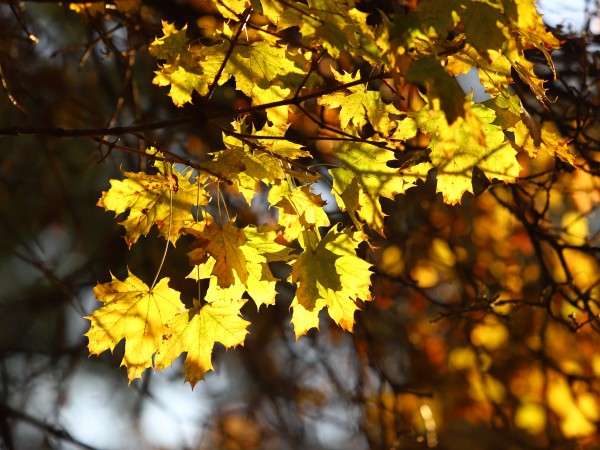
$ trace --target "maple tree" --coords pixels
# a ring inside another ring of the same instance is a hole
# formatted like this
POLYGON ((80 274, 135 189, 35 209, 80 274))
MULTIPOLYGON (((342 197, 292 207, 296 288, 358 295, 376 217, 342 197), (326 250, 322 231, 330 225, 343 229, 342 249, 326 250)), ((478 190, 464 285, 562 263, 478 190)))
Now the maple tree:
MULTIPOLYGON (((86 335, 90 355, 117 352, 130 382, 173 365, 183 353, 185 379, 193 388, 213 367, 214 349, 245 346, 261 326, 260 317, 283 307, 296 342, 319 328, 336 337, 335 326, 351 335, 358 361, 364 358, 380 380, 362 391, 366 439, 373 448, 394 446, 407 425, 432 447, 458 407, 466 422, 514 428, 514 442, 544 445, 593 440, 600 417, 597 340, 600 286, 596 219, 599 179, 597 155, 586 146, 596 138, 591 117, 574 116, 568 87, 561 91, 561 39, 546 28, 533 0, 424 0, 405 2, 344 1, 214 0, 204 21, 180 20, 151 2, 127 1, 62 4, 85 25, 116 21, 130 30, 129 51, 118 51, 107 33, 99 38, 127 69, 124 83, 132 92, 120 96, 119 105, 140 94, 132 82, 136 56, 144 55, 154 73, 145 87, 157 98, 168 97, 176 118, 118 126, 58 129, 56 136, 93 136, 107 160, 117 153, 134 154, 100 194, 96 205, 115 217, 128 252, 158 240, 162 247, 150 270, 132 255, 126 272, 97 283, 92 292, 102 305, 84 317, 90 322, 86 335), (427 383, 405 382, 382 361, 387 335, 406 334, 406 347, 420 355, 410 360, 415 367, 428 367, 427 383), (144 133, 186 125, 186 135, 211 134, 199 150, 176 133, 171 139, 144 133), (456 81, 466 75, 478 78, 487 96, 477 100, 456 81), (460 382, 469 385, 464 397, 451 393, 460 382), (176 254, 180 265, 174 271, 167 261, 176 254), (146 19, 154 24, 137 35, 146 19)), ((12 134, 42 134, 42 130, 12 127, 12 134)), ((19 101, 7 90, 14 108, 19 101)))

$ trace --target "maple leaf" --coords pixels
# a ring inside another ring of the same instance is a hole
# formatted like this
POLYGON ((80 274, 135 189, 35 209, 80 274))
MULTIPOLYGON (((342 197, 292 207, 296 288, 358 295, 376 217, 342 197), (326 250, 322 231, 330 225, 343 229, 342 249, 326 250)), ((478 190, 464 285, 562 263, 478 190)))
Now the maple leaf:
POLYGON ((519 121, 513 128, 515 135, 515 144, 519 147, 527 152, 529 156, 533 158, 537 157, 539 150, 542 150, 552 156, 557 156, 562 160, 572 165, 575 165, 575 156, 569 151, 568 144, 571 139, 559 137, 556 133, 550 130, 547 123, 541 124, 536 124, 539 128, 539 137, 534 138, 532 131, 523 121, 519 121))
POLYGON ((333 193, 341 209, 348 210, 357 227, 361 228, 357 219, 356 215, 372 229, 383 235, 385 215, 382 210, 379 199, 383 197, 394 199, 395 195, 404 192, 415 183, 415 178, 402 174, 398 169, 390 167, 388 163, 396 160, 394 152, 377 146, 360 143, 347 142, 340 145, 335 151, 335 156, 340 160, 342 167, 330 169, 333 180, 333 193))
POLYGON ((247 262, 248 277, 244 284, 234 272, 235 281, 230 286, 224 287, 219 286, 217 277, 213 273, 216 260, 209 256, 206 262, 193 268, 188 277, 196 280, 205 279, 210 279, 210 283, 205 296, 205 301, 212 302, 224 298, 240 298, 246 291, 253 300, 258 308, 262 305, 271 305, 275 303, 277 279, 273 276, 268 265, 269 262, 286 261, 290 259, 290 248, 275 242, 277 231, 265 226, 258 227, 248 226, 244 230, 247 241, 240 248, 247 262))
MULTIPOLYGON (((263 138, 270 135, 275 137, 279 136, 287 130, 288 124, 279 126, 265 127, 261 131, 261 138, 255 138, 248 134, 243 140, 235 135, 223 133, 223 142, 227 149, 215 153, 213 161, 205 161, 199 166, 207 172, 200 175, 200 180, 204 181, 208 180, 217 181, 224 179, 231 181, 231 189, 240 193, 249 205, 258 192, 260 183, 264 183, 268 185, 278 182, 286 177, 286 172, 292 172, 286 160, 309 156, 309 152, 301 150, 302 146, 285 140, 263 138)), ((245 124, 238 122, 233 122, 233 127, 237 135, 246 134, 245 124)), ((313 181, 312 177, 304 177, 313 181)))
POLYGON ((210 1, 213 6, 217 8, 217 9, 225 19, 235 20, 239 20, 241 16, 246 9, 252 5, 256 9, 259 5, 256 0, 227 0, 226 2, 217 0, 210 1))
POLYGON ((308 38, 317 42, 322 42, 323 46, 333 58, 338 58, 342 51, 355 52, 360 52, 360 46, 357 37, 363 33, 360 23, 356 18, 359 12, 354 6, 354 1, 338 2, 333 2, 326 0, 307 0, 308 8, 306 14, 298 24, 300 25, 300 32, 304 38, 308 38))
MULTIPOLYGON (((191 101, 193 92, 197 91, 201 95, 206 95, 226 55, 228 44, 223 43, 211 46, 193 45, 189 44, 186 36, 187 26, 179 29, 173 24, 162 21, 163 36, 154 40, 149 48, 149 53, 161 61, 160 70, 156 71, 153 83, 162 86, 172 85, 169 94, 176 106, 180 107, 191 101)), ((221 84, 228 80, 222 79, 221 84)))
POLYGON ((235 283, 237 277, 245 286, 248 278, 247 260, 240 247, 246 242, 246 237, 243 229, 238 228, 233 225, 233 221, 228 222, 222 226, 218 225, 211 220, 207 220, 207 224, 201 233, 197 235, 197 239, 195 245, 195 249, 189 253, 190 263, 196 265, 204 263, 210 255, 214 258, 215 262, 212 273, 216 278, 220 287, 228 287, 235 283))
POLYGON ((174 360, 182 353, 186 353, 184 368, 186 379, 193 388, 197 382, 203 379, 206 372, 213 369, 212 360, 212 353, 215 343, 220 343, 227 348, 243 344, 249 323, 241 317, 240 310, 247 300, 236 300, 222 299, 205 305, 200 308, 197 301, 194 301, 195 307, 189 310, 183 311, 172 317, 166 325, 161 346, 156 355, 154 368, 163 369, 171 365, 174 360))
POLYGON ((309 229, 315 229, 322 226, 326 227, 330 225, 329 219, 323 208, 326 203, 322 200, 320 196, 312 193, 310 185, 304 185, 291 190, 289 183, 284 181, 279 184, 272 187, 269 193, 268 199, 271 205, 279 207, 279 219, 278 223, 283 226, 285 230, 283 236, 289 243, 300 236, 303 231, 309 229))
POLYGON ((446 69, 450 75, 455 76, 461 74, 466 74, 471 68, 476 67, 478 71, 480 81, 484 87, 486 93, 493 97, 506 96, 506 86, 513 82, 511 74, 511 62, 502 52, 498 52, 491 50, 487 50, 487 56, 483 56, 471 45, 467 43, 460 52, 448 56, 447 60, 446 69))
MULTIPOLYGON (((262 146, 256 141, 251 138, 242 140, 234 136, 223 136, 223 141, 227 148, 239 155, 240 161, 244 167, 244 171, 229 175, 231 180, 249 204, 257 192, 259 183, 271 184, 285 178, 285 172, 283 168, 281 159, 269 152, 261 151, 262 146)), ((233 125, 236 132, 240 134, 245 134, 245 124, 238 122, 234 122, 233 125)))
POLYGON ((159 86, 171 86, 169 94, 174 104, 179 107, 191 101, 194 89, 202 95, 208 93, 208 85, 206 79, 202 77, 203 72, 198 62, 198 58, 195 58, 189 48, 186 35, 187 25, 180 29, 164 20, 162 24, 163 36, 154 40, 149 48, 149 53, 163 62, 159 71, 155 72, 153 83, 159 86))
MULTIPOLYGON (((318 99, 319 104, 326 105, 332 108, 341 108, 340 113, 340 124, 342 129, 347 129, 350 123, 359 130, 369 122, 376 131, 381 131, 387 136, 390 130, 391 122, 389 114, 399 112, 390 104, 385 104, 382 100, 379 91, 368 91, 366 85, 362 84, 348 88, 350 94, 339 91, 323 96, 318 99)), ((350 83, 359 79, 361 75, 357 72, 355 76, 338 72, 332 68, 332 71, 337 81, 344 84, 350 83)))
POLYGON ((256 142, 257 148, 262 148, 280 158, 292 160, 303 157, 310 157, 311 153, 305 150, 303 150, 304 146, 284 139, 275 139, 278 137, 284 136, 289 128, 289 124, 283 125, 264 126, 260 131, 261 139, 256 139, 252 137, 247 138, 252 142, 256 142), (274 139, 265 138, 265 136, 273 136, 274 139))
POLYGON ((560 40, 555 37, 547 28, 544 23, 542 17, 538 12, 535 4, 537 0, 515 0, 511 2, 503 2, 504 10, 505 15, 509 17, 512 23, 514 30, 522 34, 522 37, 526 39, 532 39, 537 42, 525 42, 532 44, 541 51, 538 47, 538 43, 542 44, 545 53, 548 49, 558 48, 560 45, 560 40))
MULTIPOLYGON (((192 45, 188 44, 186 34, 187 26, 177 30, 175 25, 163 21, 163 36, 154 40, 149 49, 150 53, 162 62, 152 83, 162 86, 172 85, 169 93, 175 105, 180 106, 190 102, 194 91, 202 95, 208 94, 211 84, 215 82, 217 74, 226 58, 227 62, 217 82, 220 86, 233 77, 236 82, 236 88, 252 99, 254 105, 282 100, 288 97, 291 91, 288 87, 277 86, 276 82, 288 86, 298 85, 304 80, 303 71, 297 64, 298 58, 293 57, 286 48, 278 44, 276 38, 265 34, 256 41, 249 42, 233 41, 234 31, 226 22, 223 26, 223 30, 218 37, 220 41, 209 46, 197 44, 192 45)), ((283 105, 269 110, 267 114, 274 124, 287 123, 288 105, 283 105)), ((223 9, 228 10, 232 5, 226 5, 223 9)))
MULTIPOLYGON (((399 55, 411 53, 414 59, 407 74, 407 80, 425 85, 430 99, 439 99, 441 109, 445 111, 450 123, 463 114, 461 101, 452 101, 454 89, 450 78, 443 74, 446 70, 450 74, 464 73, 474 66, 478 68, 481 80, 490 95, 495 96, 506 90, 506 85, 511 82, 510 71, 511 65, 540 101, 546 101, 543 80, 535 75, 532 63, 524 57, 523 49, 535 47, 544 55, 551 70, 555 72, 548 50, 558 48, 560 42, 547 31, 534 5, 534 0, 517 0, 513 2, 497 2, 474 0, 449 0, 442 2, 434 0, 421 0, 414 11, 402 16, 394 22, 392 35, 399 55), (445 39, 450 34, 456 34, 461 44, 455 47, 445 39)), ((438 108, 433 102, 433 110, 438 108)))
MULTIPOLYGON (((160 234, 170 240, 174 245, 182 233, 184 228, 196 221, 190 212, 193 206, 206 205, 210 199, 207 193, 196 185, 190 183, 186 175, 174 169, 171 164, 156 160, 155 166, 158 170, 158 174, 151 174, 122 171, 125 178, 124 180, 110 180, 111 188, 103 193, 96 205, 108 211, 114 211, 117 215, 124 213, 129 210, 128 217, 120 223, 126 230, 125 238, 128 248, 132 246, 141 235, 146 235, 154 224, 158 226, 160 234)), ((163 157, 161 153, 156 153, 150 148, 147 153, 159 157, 163 157)))
POLYGON ((381 63, 382 60, 377 58, 379 52, 367 47, 363 38, 366 33, 370 33, 370 27, 367 23, 368 14, 360 11, 354 7, 355 1, 347 0, 343 2, 332 2, 325 0, 309 0, 304 3, 295 3, 262 1, 262 6, 263 14, 280 30, 291 27, 298 26, 304 43, 311 47, 322 44, 323 46, 333 58, 338 58, 341 52, 346 51, 376 63, 381 63))
MULTIPOLYGON (((262 34, 258 40, 247 42, 237 42, 223 71, 222 83, 234 76, 236 83, 236 88, 249 97, 253 99, 253 104, 268 103, 270 98, 283 96, 288 94, 287 89, 303 80, 304 71, 296 65, 296 58, 292 57, 286 47, 280 45, 276 37, 266 34, 262 34), (272 87, 278 83, 284 84, 286 88, 272 87), (260 100, 262 95, 267 95, 264 101, 260 100), (258 84, 259 91, 255 90, 258 84)), ((225 39, 223 46, 225 50, 229 50, 230 43, 233 39, 234 31, 225 23, 223 29, 223 35, 225 39)))
POLYGON ((480 168, 489 180, 496 179, 506 182, 514 182, 519 175, 520 167, 516 158, 516 152, 507 140, 501 127, 493 124, 496 116, 494 111, 482 105, 466 102, 465 107, 465 117, 459 117, 453 124, 449 125, 443 113, 430 110, 426 108, 412 115, 417 121, 422 131, 430 135, 431 161, 414 166, 406 172, 425 177, 430 169, 437 168, 437 192, 441 192, 446 203, 451 204, 459 203, 465 192, 472 192, 472 172, 474 167, 480 168))
POLYGON ((511 19, 511 31, 515 37, 508 42, 506 54, 522 81, 526 83, 537 98, 542 103, 547 100, 545 93, 547 89, 543 85, 545 80, 537 76, 534 71, 534 64, 526 59, 523 55, 524 50, 534 47, 543 54, 549 67, 556 77, 554 65, 550 56, 548 50, 559 48, 561 42, 547 30, 535 6, 535 0, 516 0, 512 2, 506 2, 504 14, 511 19))
POLYGON ((165 21, 161 21, 163 36, 159 38, 155 38, 149 47, 150 54, 169 63, 173 63, 180 59, 182 54, 186 55, 187 47, 187 38, 186 33, 187 29, 187 25, 178 30, 175 25, 165 21))
MULTIPOLYGON (((252 89, 252 98, 260 102, 260 104, 272 104, 289 98, 291 93, 290 89, 274 85, 271 85, 265 88, 261 87, 259 84, 255 84, 252 89)), ((289 105, 280 105, 282 106, 272 107, 266 110, 267 120, 275 127, 282 127, 287 126, 288 122, 289 109, 289 105)), ((257 101, 252 103, 258 105, 257 101)))
MULTIPOLYGON (((356 249, 359 243, 363 241, 364 235, 360 232, 353 232, 347 229, 339 233, 334 226, 315 248, 305 250, 292 265, 292 282, 298 284, 296 295, 292 303, 292 321, 297 338, 312 328, 318 327, 318 313, 326 307, 331 318, 344 329, 352 331, 354 320, 354 313, 358 308, 355 302, 359 299, 366 301, 371 300, 370 288, 371 265, 356 255, 356 249)), ((316 230, 309 233, 317 234, 316 230)))
POLYGON ((202 94, 208 93, 208 85, 206 81, 201 75, 201 73, 195 73, 183 67, 164 64, 161 71, 157 71, 153 83, 159 86, 171 86, 168 96, 169 95, 176 106, 180 107, 187 103, 191 103, 192 97, 192 93, 194 90, 202 94))
POLYGON ((186 308, 180 300, 180 293, 168 287, 169 278, 163 278, 151 289, 142 281, 129 271, 128 276, 123 282, 112 276, 112 282, 97 285, 94 289, 95 297, 105 305, 85 318, 91 321, 90 328, 86 335, 89 340, 88 346, 90 354, 97 355, 106 350, 112 351, 121 340, 125 339, 125 352, 121 365, 126 366, 130 383, 134 378, 139 378, 144 370, 152 366, 152 357, 159 348, 166 330, 165 323, 186 308))
POLYGON ((245 156, 245 151, 237 146, 232 148, 228 147, 226 149, 210 154, 215 159, 204 161, 198 164, 201 172, 199 178, 201 182, 211 181, 214 182, 219 182, 223 180, 229 180, 237 177, 237 175, 245 170, 244 160, 245 156))
POLYGON ((277 280, 273 275, 268 265, 271 262, 282 262, 290 260, 291 249, 288 247, 275 242, 278 232, 265 226, 256 228, 250 226, 245 228, 247 240, 241 249, 248 262, 247 266, 249 275, 247 281, 247 286, 246 291, 253 300, 258 308, 262 305, 271 305, 275 303, 276 289, 276 284, 277 280))

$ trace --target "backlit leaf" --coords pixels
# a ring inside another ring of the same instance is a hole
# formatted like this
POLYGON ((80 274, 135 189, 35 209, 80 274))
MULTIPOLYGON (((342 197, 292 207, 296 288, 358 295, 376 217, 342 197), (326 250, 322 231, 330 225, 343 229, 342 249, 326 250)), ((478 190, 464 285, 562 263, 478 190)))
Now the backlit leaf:
MULTIPOLYGON (((248 276, 244 284, 238 275, 234 273, 235 282, 225 288, 219 285, 217 276, 213 272, 216 260, 211 256, 203 263, 193 268, 188 277, 196 280, 209 279, 210 283, 205 296, 206 301, 213 302, 223 298, 241 298, 245 291, 250 295, 258 309, 262 304, 271 305, 275 303, 276 289, 277 280, 273 275, 268 265, 269 262, 286 261, 290 259, 291 249, 276 242, 277 232, 267 227, 254 227, 250 226, 243 229, 247 240, 239 249, 245 257, 248 276)), ((194 257, 193 251, 191 257, 194 257)))
MULTIPOLYGON (((381 131, 388 136, 390 129, 390 114, 399 112, 392 105, 388 105, 382 102, 381 97, 378 91, 368 91, 366 85, 361 85, 349 87, 350 95, 339 91, 323 96, 319 99, 319 103, 334 108, 340 107, 340 124, 342 129, 347 130, 350 123, 359 131, 368 121, 376 131, 381 131)), ((359 79, 359 72, 355 76, 338 72, 332 68, 332 72, 337 80, 342 83, 350 83, 359 79)))
POLYGON ((196 265, 204 263, 210 255, 216 261, 211 274, 215 276, 220 287, 228 287, 236 281, 236 276, 245 285, 247 282, 248 276, 247 261, 244 254, 240 248, 246 241, 246 237, 243 230, 234 226, 231 220, 222 226, 215 223, 211 219, 201 234, 197 235, 197 239, 195 244, 195 248, 189 255, 191 264, 196 265))
MULTIPOLYGON (((110 180, 111 188, 103 193, 97 204, 107 211, 114 211, 117 215, 128 212, 127 218, 119 223, 126 228, 125 240, 129 247, 135 243, 139 237, 148 233, 155 223, 161 235, 165 237, 169 236, 170 241, 174 244, 182 234, 184 228, 191 225, 195 220, 192 214, 192 207, 206 205, 209 200, 208 194, 196 185, 189 182, 188 176, 174 169, 172 164, 156 160, 155 166, 158 170, 157 174, 138 173, 123 171, 125 180, 110 180)), ((162 157, 161 153, 156 153, 157 157, 162 157)), ((150 155, 155 153, 149 150, 150 155)))
POLYGON ((105 305, 86 318, 91 321, 90 328, 86 335, 89 340, 88 348, 91 354, 99 354, 106 350, 112 351, 121 340, 125 339, 125 352, 121 365, 126 366, 130 383, 134 378, 139 378, 144 370, 152 366, 152 357, 159 348, 164 335, 168 332, 166 323, 186 308, 180 300, 180 293, 168 286, 169 278, 163 278, 152 289, 130 272, 128 276, 123 282, 113 276, 111 282, 97 285, 94 289, 94 295, 105 305))
POLYGON ((355 304, 359 299, 364 301, 371 300, 370 287, 371 265, 356 255, 356 248, 363 238, 362 233, 346 230, 339 232, 333 227, 314 249, 306 248, 292 265, 292 281, 298 285, 295 298, 292 303, 292 321, 297 338, 312 328, 318 327, 320 311, 326 307, 331 318, 344 329, 352 331, 354 323, 354 313, 359 307, 355 304))
POLYGON ((356 222, 357 216, 370 227, 382 235, 384 230, 384 215, 380 202, 380 197, 394 199, 395 195, 402 193, 412 186, 415 180, 412 176, 405 177, 398 169, 390 167, 388 163, 395 160, 394 152, 376 146, 363 143, 343 143, 336 149, 335 154, 341 163, 341 168, 330 169, 333 179, 333 192, 342 211, 347 209, 356 222))
POLYGON ((422 163, 410 169, 411 173, 426 176, 427 172, 433 168, 437 168, 437 192, 441 192, 446 203, 452 204, 459 203, 465 192, 472 192, 472 172, 475 167, 481 169, 489 180, 497 179, 506 182, 514 182, 519 175, 520 167, 516 158, 516 152, 507 140, 501 127, 493 124, 495 117, 494 111, 480 104, 465 103, 465 115, 449 125, 442 113, 424 109, 414 116, 423 132, 430 134, 431 162, 422 163))
POLYGON ((323 210, 324 202, 321 197, 311 192, 311 187, 306 185, 291 189, 287 182, 282 182, 281 184, 273 186, 269 193, 268 199, 270 204, 279 208, 279 224, 284 227, 284 236, 286 240, 290 242, 300 237, 303 231, 309 229, 316 229, 321 226, 329 226, 330 224, 327 214, 323 210))
POLYGON ((538 124, 540 131, 539 142, 532 136, 532 132, 522 120, 514 126, 515 140, 515 144, 527 152, 530 156, 535 158, 541 150, 553 156, 557 156, 564 161, 572 165, 575 165, 575 158, 568 148, 569 139, 559 137, 556 132, 550 130, 547 123, 542 124, 538 124))
POLYGON ((227 348, 243 344, 249 323, 241 317, 240 310, 246 300, 237 300, 223 299, 199 307, 196 300, 194 308, 180 312, 169 320, 165 327, 162 344, 156 356, 155 369, 163 369, 171 365, 174 359, 182 353, 186 353, 184 368, 186 379, 193 388, 197 382, 203 379, 206 372, 213 369, 212 360, 212 353, 215 343, 220 343, 227 348))

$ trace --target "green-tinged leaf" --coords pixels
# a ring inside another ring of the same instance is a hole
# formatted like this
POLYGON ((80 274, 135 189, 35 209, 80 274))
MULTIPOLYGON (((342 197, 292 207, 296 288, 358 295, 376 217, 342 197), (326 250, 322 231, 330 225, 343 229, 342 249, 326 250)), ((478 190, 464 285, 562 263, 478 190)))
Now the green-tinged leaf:
POLYGON ((357 217, 364 222, 372 229, 383 235, 384 231, 384 216, 380 202, 380 197, 394 199, 395 195, 404 192, 415 183, 414 177, 405 177, 398 169, 390 167, 388 163, 395 160, 394 152, 374 145, 348 142, 340 145, 335 151, 335 155, 340 161, 342 167, 329 170, 333 178, 333 193, 341 210, 348 210, 359 229, 357 217))
MULTIPOLYGON (((272 88, 277 83, 285 83, 288 87, 294 79, 300 82, 303 71, 298 67, 286 48, 278 44, 274 38, 264 35, 262 40, 247 42, 241 42, 236 45, 224 70, 223 82, 231 77, 235 78, 236 88, 253 99, 253 104, 263 104, 269 102, 269 98, 274 99, 287 95, 288 88, 272 88), (258 85, 258 89, 254 88, 258 85)), ((225 26, 224 32, 227 37, 233 33, 225 26)))
POLYGON ((465 192, 472 192, 472 172, 474 167, 481 169, 489 180, 495 179, 507 182, 514 182, 519 175, 520 167, 516 158, 516 152, 507 140, 501 127, 493 124, 496 117, 494 111, 480 104, 465 103, 465 116, 459 118, 451 124, 447 123, 444 113, 425 109, 413 115, 422 131, 430 136, 431 163, 422 163, 410 169, 411 173, 424 176, 434 167, 437 171, 437 192, 441 192, 446 203, 451 204, 459 203, 465 192))
POLYGON ((187 51, 187 38, 186 34, 187 30, 187 25, 178 30, 174 23, 173 25, 166 21, 162 21, 162 28, 163 36, 159 38, 155 38, 149 47, 149 51, 152 56, 170 62, 181 58, 181 55, 187 51))
POLYGON ((168 287, 169 278, 162 278, 152 289, 130 272, 129 276, 122 282, 113 276, 111 282, 97 285, 94 289, 94 295, 105 305, 85 318, 91 321, 90 328, 86 335, 89 341, 88 347, 91 354, 99 354, 106 350, 112 351, 121 340, 125 339, 125 352, 121 365, 126 366, 130 383, 134 378, 139 378, 144 370, 152 366, 152 357, 161 345, 163 335, 167 333, 166 323, 178 313, 184 311, 185 307, 180 300, 180 293, 168 287))
POLYGON ((297 338, 311 329, 319 326, 319 311, 326 307, 331 318, 344 329, 352 331, 354 323, 354 313, 358 307, 356 303, 359 299, 364 301, 371 300, 370 287, 371 265, 356 255, 356 247, 364 239, 363 233, 346 230, 339 232, 333 227, 314 249, 306 249, 292 265, 292 282, 297 284, 296 296, 292 303, 292 321, 297 338))

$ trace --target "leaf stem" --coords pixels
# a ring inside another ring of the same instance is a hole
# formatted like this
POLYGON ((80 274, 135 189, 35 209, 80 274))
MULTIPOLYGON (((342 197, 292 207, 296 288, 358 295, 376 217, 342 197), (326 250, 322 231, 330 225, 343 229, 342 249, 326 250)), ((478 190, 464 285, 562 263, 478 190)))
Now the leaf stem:
POLYGON ((173 214, 173 190, 169 187, 170 207, 169 222, 168 231, 166 239, 166 244, 160 264, 153 282, 150 288, 152 291, 157 282, 165 261, 169 246, 172 226, 173 214))

